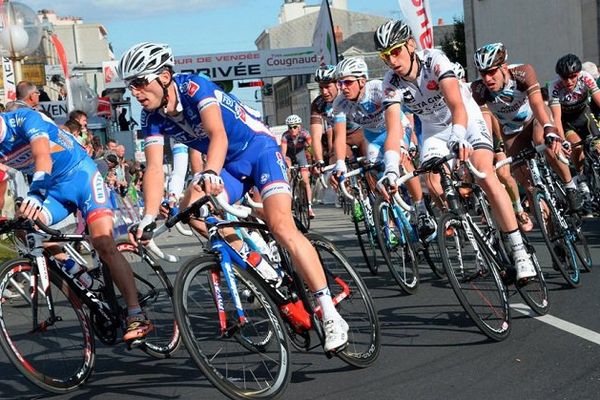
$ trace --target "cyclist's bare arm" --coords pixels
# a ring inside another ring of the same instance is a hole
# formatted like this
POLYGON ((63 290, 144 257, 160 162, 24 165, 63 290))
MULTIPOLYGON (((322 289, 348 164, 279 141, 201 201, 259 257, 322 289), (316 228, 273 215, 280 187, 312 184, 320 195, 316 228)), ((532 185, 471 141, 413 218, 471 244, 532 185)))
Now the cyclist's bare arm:
POLYGON ((189 150, 189 154, 191 169, 192 174, 195 174, 203 171, 204 169, 204 162, 202 158, 202 153, 199 151, 195 149, 190 148, 189 150))
POLYGON ((163 162, 163 155, 164 149, 162 144, 156 143, 157 144, 146 145, 144 150, 146 159, 146 171, 143 177, 143 193, 145 208, 145 214, 156 216, 158 214, 160 205, 163 198, 164 179, 163 162))
POLYGON ((561 119, 562 115, 562 112, 560 104, 553 104, 550 108, 552 113, 552 117, 554 121, 554 123, 561 137, 565 137, 565 134, 561 119))
POLYGON ((322 141, 321 143, 323 132, 323 122, 320 116, 311 116, 310 121, 311 121, 309 129, 310 129, 310 133, 313 140, 312 146, 314 155, 316 161, 323 161, 323 154, 322 141), (318 117, 319 122, 316 121, 318 117))

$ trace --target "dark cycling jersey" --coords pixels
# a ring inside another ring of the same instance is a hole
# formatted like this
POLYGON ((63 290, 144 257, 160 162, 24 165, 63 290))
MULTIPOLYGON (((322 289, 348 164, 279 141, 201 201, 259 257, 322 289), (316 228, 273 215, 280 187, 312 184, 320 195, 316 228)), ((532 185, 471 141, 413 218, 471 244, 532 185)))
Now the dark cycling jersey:
POLYGON ((503 133, 507 135, 517 134, 521 132, 526 125, 531 122, 534 116, 530 105, 528 96, 540 90, 540 88, 535 71, 531 65, 525 64, 509 67, 504 88, 498 92, 491 92, 481 79, 477 80, 472 83, 471 87, 473 98, 482 109, 491 111, 501 124, 503 133))
POLYGON ((305 150, 311 143, 311 135, 305 130, 301 130, 299 134, 294 138, 289 130, 283 133, 281 140, 281 143, 286 143, 287 147, 286 156, 294 159, 298 154, 303 154, 305 150))

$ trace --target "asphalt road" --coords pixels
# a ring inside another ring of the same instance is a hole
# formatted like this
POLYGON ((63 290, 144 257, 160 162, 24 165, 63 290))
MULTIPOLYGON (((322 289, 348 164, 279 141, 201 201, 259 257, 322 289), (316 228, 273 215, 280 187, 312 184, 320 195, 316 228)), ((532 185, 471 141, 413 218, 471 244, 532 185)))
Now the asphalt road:
MULTIPOLYGON (((422 283, 416 295, 408 296, 402 294, 387 271, 382 268, 379 276, 370 276, 363 263, 349 218, 333 207, 319 207, 314 225, 315 230, 334 240, 361 272, 375 300, 382 328, 382 351, 376 364, 365 370, 352 369, 338 359, 329 360, 317 351, 292 354, 292 380, 283 398, 288 399, 508 399, 600 399, 600 271, 584 274, 582 287, 569 289, 559 274, 550 268, 545 268, 550 294, 551 306, 548 317, 530 318, 517 293, 511 297, 513 325, 510 337, 499 343, 489 341, 474 326, 458 304, 447 282, 436 279, 426 265, 421 266, 422 283)), ((97 357, 96 368, 87 384, 76 392, 60 396, 48 395, 28 383, 7 360, 6 356, 0 351, 0 399, 48 398, 53 399, 216 399, 224 397, 199 373, 182 348, 171 360, 153 360, 139 350, 127 351, 124 346, 107 347, 97 342, 97 357)), ((185 258, 199 251, 194 242, 175 233, 162 239, 164 249, 185 258)), ((595 265, 600 270, 600 228, 597 220, 586 220, 584 229, 596 260, 595 265)), ((540 244, 540 236, 533 235, 542 265, 548 265, 549 258, 540 244)), ((173 277, 178 266, 172 265, 167 268, 173 277)))

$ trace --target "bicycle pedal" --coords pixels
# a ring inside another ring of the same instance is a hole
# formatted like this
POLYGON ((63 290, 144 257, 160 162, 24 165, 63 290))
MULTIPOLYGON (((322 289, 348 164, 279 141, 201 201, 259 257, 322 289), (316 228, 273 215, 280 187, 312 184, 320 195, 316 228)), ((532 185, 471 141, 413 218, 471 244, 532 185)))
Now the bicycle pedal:
POLYGON ((145 339, 135 339, 128 342, 125 342, 129 351, 133 350, 135 348, 139 347, 145 343, 145 339))
POLYGON ((348 346, 348 342, 343 345, 333 350, 326 352, 325 353, 325 354, 329 360, 330 359, 337 355, 339 353, 343 352, 348 346))

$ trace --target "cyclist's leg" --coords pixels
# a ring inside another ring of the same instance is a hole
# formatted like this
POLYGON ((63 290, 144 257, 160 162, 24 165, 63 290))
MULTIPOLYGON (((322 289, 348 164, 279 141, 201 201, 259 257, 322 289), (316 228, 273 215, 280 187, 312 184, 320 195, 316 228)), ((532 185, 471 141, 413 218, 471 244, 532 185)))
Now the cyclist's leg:
POLYGON ((518 279, 536 276, 536 271, 524 245, 514 212, 512 210, 510 197, 500 182, 493 168, 493 151, 491 137, 482 116, 477 114, 478 110, 470 110, 467 131, 467 139, 472 145, 474 150, 470 158, 475 168, 486 174, 484 179, 478 179, 478 183, 486 193, 496 220, 500 228, 506 235, 510 243, 513 257, 517 271, 518 279))
POLYGON ((292 217, 291 208, 291 190, 289 184, 285 178, 285 168, 280 161, 281 157, 278 146, 272 145, 265 140, 260 152, 256 157, 252 172, 252 176, 262 196, 266 221, 271 232, 279 244, 283 246, 289 253, 293 263, 321 306, 323 313, 323 317, 325 332, 325 350, 329 351, 337 349, 345 345, 348 339, 348 326, 336 310, 331 297, 324 272, 317 253, 315 249, 306 238, 297 228, 292 217), (264 183, 260 177, 267 173, 269 177, 264 183))

